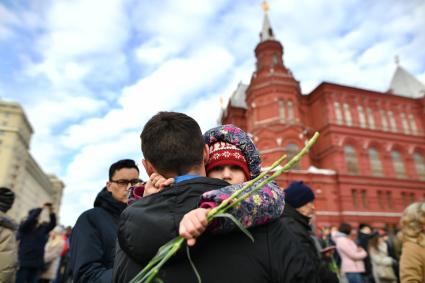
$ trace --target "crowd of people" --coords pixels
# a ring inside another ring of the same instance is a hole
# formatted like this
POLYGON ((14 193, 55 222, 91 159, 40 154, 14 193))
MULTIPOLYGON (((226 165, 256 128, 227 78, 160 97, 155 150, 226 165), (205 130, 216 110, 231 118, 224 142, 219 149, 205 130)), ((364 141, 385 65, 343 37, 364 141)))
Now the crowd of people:
MULTIPOLYGON (((5 214, 13 204, 14 194, 9 188, 0 188, 0 282, 106 282, 129 282, 145 267, 162 245, 179 235, 183 236, 190 251, 191 259, 204 282, 327 282, 370 283, 425 282, 425 201, 414 203, 406 208, 400 221, 401 230, 397 233, 361 224, 355 230, 349 222, 312 231, 312 222, 315 212, 315 193, 304 181, 291 182, 286 188, 280 188, 274 181, 265 185, 228 211, 253 236, 253 242, 243 234, 233 220, 227 217, 216 218, 208 223, 208 213, 230 197, 233 193, 258 176, 261 170, 260 155, 247 133, 232 125, 223 125, 202 133, 196 121, 183 113, 171 112, 159 112, 147 122, 141 134, 143 166, 150 178, 145 182, 140 181, 138 165, 131 159, 121 159, 110 166, 108 180, 95 199, 93 208, 80 215, 72 231, 56 225, 56 218, 51 204, 31 210, 25 220, 18 225, 5 214)), ((198 282, 184 250, 170 259, 156 274, 163 282, 198 282)))

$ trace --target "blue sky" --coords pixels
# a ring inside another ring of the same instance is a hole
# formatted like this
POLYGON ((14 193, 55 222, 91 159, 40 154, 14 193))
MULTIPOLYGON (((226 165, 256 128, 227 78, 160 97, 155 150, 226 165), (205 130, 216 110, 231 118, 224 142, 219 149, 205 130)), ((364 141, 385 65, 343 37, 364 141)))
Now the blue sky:
MULTIPOLYGON (((67 184, 62 204, 61 222, 72 225, 80 213, 92 206, 96 194, 106 183, 109 164, 121 158, 141 159, 139 136, 145 122, 155 113, 162 110, 185 112, 196 119, 204 131, 216 125, 220 110, 220 96, 226 101, 240 81, 248 84, 255 65, 254 48, 258 42, 263 18, 260 1, 200 0, 164 1, 100 0, 14 1, 0 1, 0 98, 21 103, 34 129, 31 145, 31 152, 44 171, 55 174, 67 184)), ((394 56, 398 54, 402 66, 425 83, 425 1, 421 0, 278 0, 270 2, 270 20, 277 38, 284 46, 284 61, 301 85, 303 93, 308 93, 322 81, 327 81, 386 92, 395 69, 394 56)), ((142 168, 142 177, 147 178, 142 168)))

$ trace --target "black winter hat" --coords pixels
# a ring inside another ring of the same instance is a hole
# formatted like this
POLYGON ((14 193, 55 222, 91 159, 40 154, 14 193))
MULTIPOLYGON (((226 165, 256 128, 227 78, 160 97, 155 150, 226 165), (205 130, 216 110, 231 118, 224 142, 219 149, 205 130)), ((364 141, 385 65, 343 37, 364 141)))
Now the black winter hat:
POLYGON ((6 212, 7 211, 11 208, 15 199, 15 193, 8 188, 4 187, 0 187, 0 211, 6 212))
POLYGON ((301 181, 295 181, 297 182, 293 182, 284 190, 285 194, 285 202, 294 208, 298 208, 314 200, 315 196, 311 188, 309 187, 301 181))

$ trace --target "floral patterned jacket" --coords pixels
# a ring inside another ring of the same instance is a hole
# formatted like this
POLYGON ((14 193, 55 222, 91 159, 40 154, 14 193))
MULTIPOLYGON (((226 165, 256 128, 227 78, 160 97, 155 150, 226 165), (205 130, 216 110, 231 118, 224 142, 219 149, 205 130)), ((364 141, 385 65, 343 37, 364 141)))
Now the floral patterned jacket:
MULTIPOLYGON (((263 224, 275 219, 279 218, 283 211, 285 203, 284 198, 284 193, 274 181, 262 187, 259 191, 254 193, 235 207, 227 212, 231 214, 247 228, 263 224)), ((229 124, 216 127, 206 132, 204 136, 206 144, 210 145, 216 142, 221 141, 230 143, 241 149, 245 156, 252 179, 259 175, 261 170, 261 161, 259 153, 251 139, 244 131, 237 127, 229 124)), ((230 185, 220 189, 207 192, 202 195, 199 204, 200 207, 207 208, 212 208, 219 205, 221 202, 230 197, 231 194, 245 185, 244 184, 230 185)), ((236 229, 236 225, 228 218, 218 218, 213 224, 209 226, 209 230, 218 233, 224 233, 236 229)), ((142 187, 132 187, 129 191, 129 204, 142 197, 144 188, 142 187)), ((254 189, 262 180, 259 180, 250 188, 254 189)))

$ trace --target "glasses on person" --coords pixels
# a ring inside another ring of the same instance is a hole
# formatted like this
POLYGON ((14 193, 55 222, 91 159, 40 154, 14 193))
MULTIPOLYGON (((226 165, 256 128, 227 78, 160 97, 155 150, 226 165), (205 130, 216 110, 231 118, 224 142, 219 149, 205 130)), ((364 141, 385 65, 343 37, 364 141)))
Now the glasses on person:
POLYGON ((120 186, 124 186, 127 187, 130 183, 132 187, 133 186, 137 185, 137 184, 142 182, 142 180, 138 179, 134 179, 128 180, 124 179, 121 179, 117 180, 113 180, 109 181, 117 184, 120 186))

